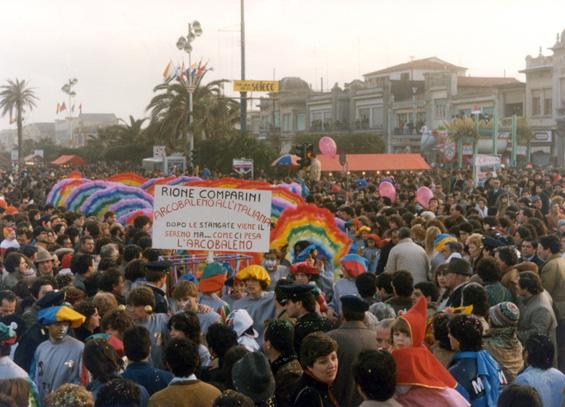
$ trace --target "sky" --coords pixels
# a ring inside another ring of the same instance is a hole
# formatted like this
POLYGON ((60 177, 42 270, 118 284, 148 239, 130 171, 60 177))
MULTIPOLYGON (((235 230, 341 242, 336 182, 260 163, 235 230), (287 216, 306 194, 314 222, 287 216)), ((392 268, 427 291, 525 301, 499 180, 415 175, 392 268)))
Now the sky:
MULTIPOLYGON (((300 76, 319 91, 322 76, 326 87, 351 81, 369 72, 411 60, 435 56, 451 63, 466 67, 471 76, 510 76, 525 80, 518 71, 524 68, 526 55, 538 55, 540 45, 545 55, 549 55, 557 33, 565 30, 565 1, 561 0, 354 0, 245 0, 246 79, 278 80, 288 76, 300 76)), ((147 116, 146 107, 153 94, 153 87, 162 82, 162 72, 169 61, 180 64, 188 56, 176 48, 177 37, 187 34, 188 21, 199 20, 205 33, 193 43, 192 61, 204 60, 213 68, 206 79, 240 79, 240 0, 17 0, 0 0, 0 86, 15 78, 29 80, 39 99, 37 107, 25 116, 25 123, 56 120, 56 104, 67 99, 61 88, 70 78, 77 78, 75 105, 82 104, 84 113, 113 113, 126 121, 131 114, 136 118, 147 116)), ((10 128, 8 117, 1 117, 0 130, 10 128)))

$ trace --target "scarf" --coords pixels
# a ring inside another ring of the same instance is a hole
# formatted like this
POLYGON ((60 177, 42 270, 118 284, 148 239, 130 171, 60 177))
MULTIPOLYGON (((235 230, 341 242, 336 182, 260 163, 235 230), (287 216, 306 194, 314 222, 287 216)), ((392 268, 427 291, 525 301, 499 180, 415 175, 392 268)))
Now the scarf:
POLYGON ((486 405, 491 406, 496 406, 500 390, 499 367, 497 363, 488 352, 484 350, 481 350, 477 352, 467 351, 469 352, 457 352, 453 357, 452 363, 462 359, 475 359, 477 368, 477 376, 482 378, 485 391, 486 405))
POLYGON ((487 343, 488 341, 492 347, 502 347, 506 349, 514 349, 518 340, 516 336, 516 327, 509 326, 511 327, 492 327, 488 330, 487 335, 484 339, 487 343))

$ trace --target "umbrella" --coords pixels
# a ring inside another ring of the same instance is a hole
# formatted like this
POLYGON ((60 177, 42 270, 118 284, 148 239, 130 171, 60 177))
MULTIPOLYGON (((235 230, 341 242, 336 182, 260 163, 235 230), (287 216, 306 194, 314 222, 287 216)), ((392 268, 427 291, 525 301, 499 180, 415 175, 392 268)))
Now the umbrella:
POLYGON ((298 163, 299 157, 295 155, 291 154, 284 154, 272 162, 271 166, 286 167, 299 167, 298 163))

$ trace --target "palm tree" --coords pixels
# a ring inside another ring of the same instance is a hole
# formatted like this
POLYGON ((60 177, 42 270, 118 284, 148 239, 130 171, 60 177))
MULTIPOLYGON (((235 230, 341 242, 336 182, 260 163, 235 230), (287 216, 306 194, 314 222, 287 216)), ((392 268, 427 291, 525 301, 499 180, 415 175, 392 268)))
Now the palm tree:
POLYGON ((7 85, 2 85, 0 93, 0 108, 2 112, 2 116, 10 115, 10 120, 15 115, 17 126, 18 148, 18 154, 19 168, 22 168, 24 159, 23 154, 23 116, 27 107, 31 111, 36 105, 37 98, 34 93, 33 88, 30 88, 28 83, 24 80, 15 79, 15 81, 11 80, 7 80, 7 85))
POLYGON ((143 123, 149 118, 136 119, 130 115, 129 118, 129 124, 122 119, 119 119, 121 124, 115 126, 116 135, 118 144, 123 145, 133 144, 137 144, 142 142, 142 129, 143 123))
MULTIPOLYGON (((154 88, 155 95, 151 100, 147 108, 151 113, 150 121, 148 132, 172 149, 179 144, 184 141, 184 145, 189 144, 187 139, 189 128, 189 94, 186 80, 180 76, 175 79, 166 81, 154 88)), ((234 124, 238 122, 238 103, 233 100, 222 95, 222 87, 226 80, 218 80, 210 82, 204 85, 202 81, 204 74, 196 80, 193 96, 193 111, 190 129, 195 137, 196 141, 211 138, 221 137, 227 130, 232 129, 234 124)))
POLYGON ((517 137, 519 145, 526 145, 527 150, 526 151, 526 163, 530 163, 531 149, 531 141, 534 135, 529 126, 527 120, 523 117, 517 117, 517 137))
POLYGON ((443 123, 447 129, 449 134, 449 137, 457 143, 458 162, 458 166, 462 168, 462 157, 463 143, 466 141, 473 141, 473 153, 475 153, 479 138, 479 134, 477 131, 477 124, 471 117, 456 117, 450 122, 443 123))

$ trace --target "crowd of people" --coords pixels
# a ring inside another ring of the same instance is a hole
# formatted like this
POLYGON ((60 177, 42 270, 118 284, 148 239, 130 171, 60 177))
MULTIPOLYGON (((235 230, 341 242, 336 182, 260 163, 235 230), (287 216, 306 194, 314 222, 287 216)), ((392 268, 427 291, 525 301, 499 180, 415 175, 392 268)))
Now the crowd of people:
MULTIPOLYGON (((3 173, 0 186, 0 220, 2 273, 0 296, 0 406, 90 407, 311 406, 321 407, 426 406, 563 406, 565 397, 565 181, 559 170, 529 169, 503 169, 476 186, 469 171, 437 169, 419 173, 401 172, 364 177, 324 177, 310 184, 306 201, 328 210, 341 220, 352 243, 348 254, 333 262, 307 236, 293 247, 268 251, 256 265, 213 261, 189 268, 178 264, 173 251, 155 248, 151 233, 152 221, 148 216, 137 216, 131 225, 121 225, 110 211, 101 220, 44 204, 47 192, 65 173, 43 167, 16 174, 3 173), (390 181, 397 191, 394 201, 379 194, 379 182, 390 181), (427 185, 434 193, 425 208, 416 198, 416 189, 427 185)), ((119 169, 93 166, 82 175, 101 179, 119 169)), ((263 179, 276 184, 290 179, 263 179)))

